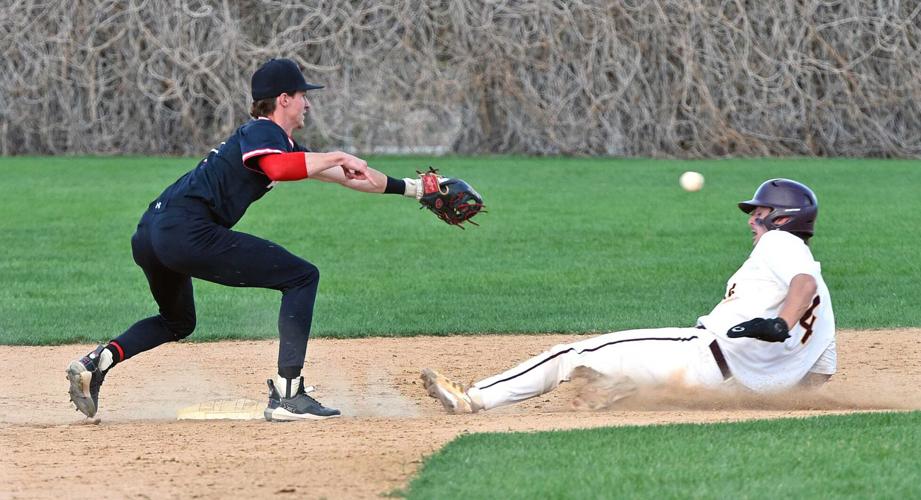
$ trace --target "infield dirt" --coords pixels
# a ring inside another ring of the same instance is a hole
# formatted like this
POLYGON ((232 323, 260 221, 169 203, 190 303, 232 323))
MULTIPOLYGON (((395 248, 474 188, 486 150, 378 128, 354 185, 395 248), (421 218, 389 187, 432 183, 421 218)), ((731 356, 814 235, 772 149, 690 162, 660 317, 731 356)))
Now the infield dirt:
POLYGON ((265 379, 273 374, 277 342, 170 343, 113 369, 101 390, 100 425, 87 425, 68 400, 64 369, 71 359, 87 352, 92 346, 0 347, 0 363, 6 375, 0 379, 0 498, 211 498, 289 496, 293 498, 373 498, 405 487, 424 459, 460 433, 523 431, 681 422, 707 422, 789 417, 878 409, 921 409, 921 343, 921 330, 841 331, 838 336, 839 372, 820 392, 763 397, 670 391, 648 392, 607 411, 574 411, 570 404, 580 384, 565 384, 555 392, 512 407, 474 415, 445 415, 439 403, 426 395, 418 378, 421 368, 433 367, 466 383, 503 370, 558 343, 579 338, 570 335, 478 336, 311 340, 305 374, 308 383, 318 386, 317 399, 344 412, 344 418, 317 422, 273 424, 262 421, 175 421, 178 408, 213 399, 266 399, 265 379))

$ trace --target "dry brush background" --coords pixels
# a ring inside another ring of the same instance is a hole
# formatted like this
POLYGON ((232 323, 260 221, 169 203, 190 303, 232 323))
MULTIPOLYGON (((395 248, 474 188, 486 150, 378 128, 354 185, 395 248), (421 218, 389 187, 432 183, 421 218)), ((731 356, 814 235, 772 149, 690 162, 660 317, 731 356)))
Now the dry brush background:
POLYGON ((274 56, 293 57, 311 79, 329 87, 313 94, 313 123, 303 138, 316 149, 336 147, 357 151, 484 152, 701 157, 724 155, 813 155, 912 156, 921 153, 921 2, 884 0, 777 0, 581 0, 563 1, 417 0, 283 1, 87 0, 0 0, 0 59, 0 154, 203 154, 247 117, 250 73, 263 61, 274 56))

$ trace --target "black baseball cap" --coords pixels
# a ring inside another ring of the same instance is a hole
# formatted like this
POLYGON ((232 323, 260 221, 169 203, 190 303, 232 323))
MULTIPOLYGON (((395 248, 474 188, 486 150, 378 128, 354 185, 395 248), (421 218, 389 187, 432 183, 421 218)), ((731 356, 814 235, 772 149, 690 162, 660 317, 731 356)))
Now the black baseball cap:
POLYGON ((289 59, 271 59, 258 68, 252 77, 252 95, 253 101, 275 97, 283 93, 297 91, 320 89, 325 86, 306 82, 300 69, 295 62, 289 59))

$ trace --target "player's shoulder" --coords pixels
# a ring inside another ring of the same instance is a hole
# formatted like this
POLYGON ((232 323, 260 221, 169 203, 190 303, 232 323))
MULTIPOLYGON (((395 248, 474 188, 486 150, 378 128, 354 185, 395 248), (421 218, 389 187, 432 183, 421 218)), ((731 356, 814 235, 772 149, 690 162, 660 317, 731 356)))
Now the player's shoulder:
POLYGON ((291 144, 286 132, 279 125, 272 121, 267 119, 254 119, 244 124, 237 130, 236 139, 239 143, 245 159, 248 152, 254 151, 271 150, 275 152, 286 152, 291 150, 291 144))
POLYGON ((312 152, 312 150, 305 146, 297 142, 292 140, 293 145, 292 150, 293 148, 293 152, 312 152))

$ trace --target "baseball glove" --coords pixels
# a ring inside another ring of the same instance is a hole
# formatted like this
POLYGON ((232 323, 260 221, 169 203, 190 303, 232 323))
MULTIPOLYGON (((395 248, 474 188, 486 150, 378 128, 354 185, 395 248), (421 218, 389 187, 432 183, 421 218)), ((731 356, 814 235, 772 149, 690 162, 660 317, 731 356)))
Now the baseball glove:
POLYGON ((447 224, 455 225, 463 229, 462 223, 467 222, 476 225, 471 219, 481 211, 485 212, 482 197, 468 184, 464 181, 459 179, 440 177, 436 169, 430 167, 426 172, 419 172, 421 180, 421 194, 419 201, 423 207, 428 209, 447 224))

